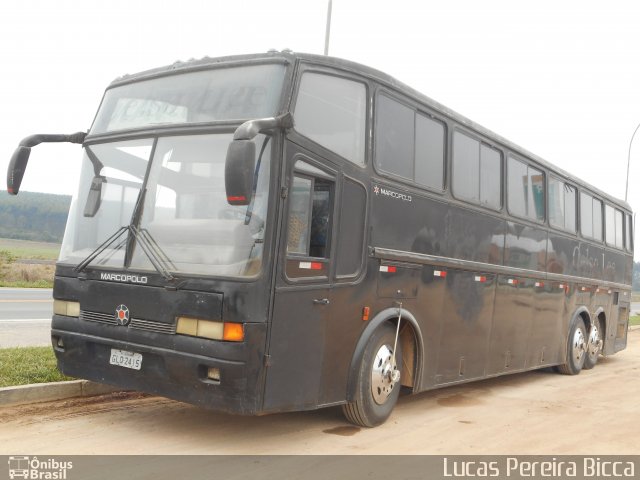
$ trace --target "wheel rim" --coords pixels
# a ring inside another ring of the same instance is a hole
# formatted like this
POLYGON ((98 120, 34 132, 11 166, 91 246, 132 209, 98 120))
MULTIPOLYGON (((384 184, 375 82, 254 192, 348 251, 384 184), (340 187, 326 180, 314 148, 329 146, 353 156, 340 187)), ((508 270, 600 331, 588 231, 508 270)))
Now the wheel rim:
POLYGON ((602 347, 602 341, 599 329, 595 323, 590 330, 589 339, 588 352, 591 362, 596 361, 602 347))
POLYGON ((573 337, 572 348, 572 354, 577 366, 581 365, 586 349, 585 336, 582 328, 577 328, 575 332, 573 337))
POLYGON ((380 405, 384 404, 392 392, 395 386, 398 382, 400 378, 400 373, 394 361, 393 352, 389 345, 384 344, 378 351, 375 356, 371 373, 371 390, 374 401, 380 405))

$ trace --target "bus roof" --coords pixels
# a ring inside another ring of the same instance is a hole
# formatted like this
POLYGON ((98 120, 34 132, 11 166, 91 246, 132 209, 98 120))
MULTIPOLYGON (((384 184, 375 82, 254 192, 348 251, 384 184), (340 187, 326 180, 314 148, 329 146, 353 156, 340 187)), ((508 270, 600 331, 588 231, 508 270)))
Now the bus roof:
POLYGON ((584 181, 533 153, 447 107, 391 76, 379 70, 351 61, 335 57, 302 53, 296 53, 286 50, 280 52, 273 50, 266 53, 237 55, 212 58, 208 56, 198 60, 193 59, 185 62, 179 61, 169 65, 119 77, 112 82, 108 88, 141 80, 189 71, 202 70, 218 66, 229 66, 235 64, 273 62, 280 62, 290 64, 295 64, 300 61, 346 70, 376 81, 414 99, 454 121, 503 146, 521 156, 525 157, 557 175, 580 186, 630 212, 632 207, 626 202, 611 195, 584 181))

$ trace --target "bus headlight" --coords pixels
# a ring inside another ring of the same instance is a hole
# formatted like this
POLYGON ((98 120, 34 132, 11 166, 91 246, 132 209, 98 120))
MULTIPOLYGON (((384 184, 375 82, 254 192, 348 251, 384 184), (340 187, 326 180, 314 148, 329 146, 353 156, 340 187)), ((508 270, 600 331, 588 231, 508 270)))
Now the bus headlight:
POLYGON ((176 333, 186 335, 217 340, 240 342, 244 341, 244 325, 241 323, 225 322, 205 320, 188 317, 177 317, 176 333))
POLYGON ((59 300, 54 299, 53 311, 55 315, 60 315, 74 317, 79 317, 80 309, 80 303, 78 302, 59 300))

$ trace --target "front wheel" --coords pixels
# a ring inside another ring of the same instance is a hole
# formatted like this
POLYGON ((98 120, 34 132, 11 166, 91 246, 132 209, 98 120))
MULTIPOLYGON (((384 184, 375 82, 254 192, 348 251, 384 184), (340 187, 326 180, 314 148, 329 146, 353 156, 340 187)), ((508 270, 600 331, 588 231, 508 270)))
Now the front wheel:
POLYGON ((394 352, 394 346, 396 330, 392 324, 386 323, 378 328, 372 335, 368 342, 364 352, 358 375, 355 401, 342 406, 346 419, 352 423, 365 427, 372 427, 382 424, 390 415, 397 401, 400 391, 400 375, 402 356, 400 342, 398 341, 394 352))
POLYGON ((584 365, 587 349, 587 338, 585 325, 582 318, 578 317, 574 321, 570 330, 568 340, 568 345, 566 358, 564 364, 558 366, 558 372, 568 375, 575 375, 581 372, 584 365))

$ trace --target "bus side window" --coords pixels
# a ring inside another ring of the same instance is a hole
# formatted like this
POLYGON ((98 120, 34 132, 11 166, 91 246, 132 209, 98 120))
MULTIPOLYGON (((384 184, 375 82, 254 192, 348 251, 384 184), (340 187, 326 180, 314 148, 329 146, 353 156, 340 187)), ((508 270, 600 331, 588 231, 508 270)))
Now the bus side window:
POLYGON ((288 219, 287 254, 299 255, 318 258, 328 258, 331 220, 331 202, 333 182, 324 179, 308 178, 296 175, 293 180, 288 219))

